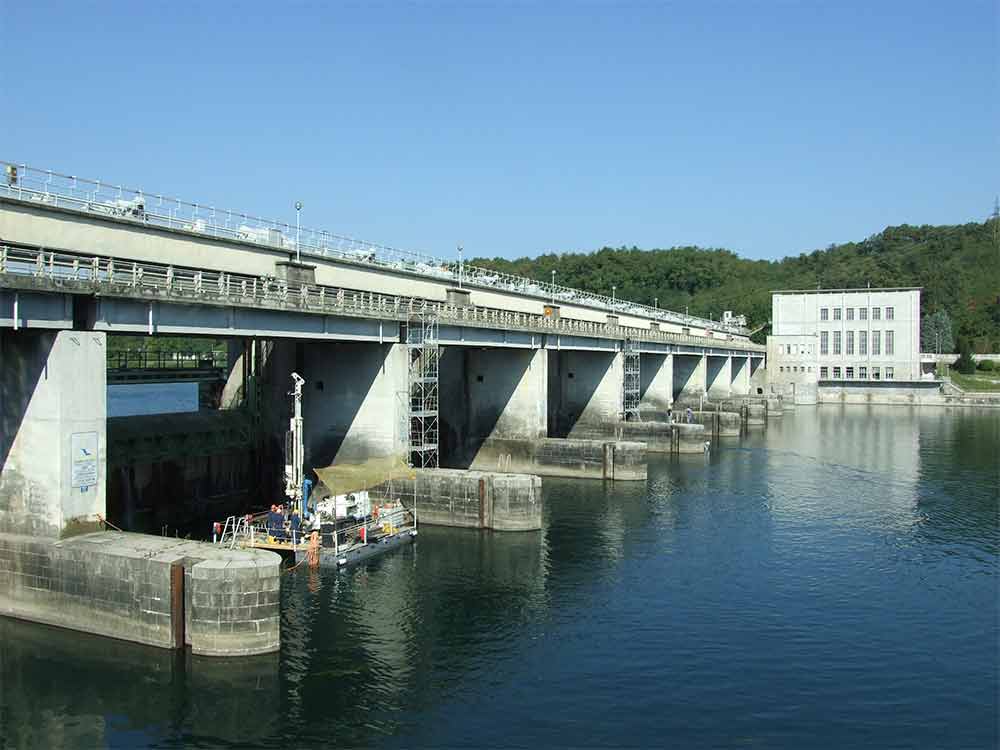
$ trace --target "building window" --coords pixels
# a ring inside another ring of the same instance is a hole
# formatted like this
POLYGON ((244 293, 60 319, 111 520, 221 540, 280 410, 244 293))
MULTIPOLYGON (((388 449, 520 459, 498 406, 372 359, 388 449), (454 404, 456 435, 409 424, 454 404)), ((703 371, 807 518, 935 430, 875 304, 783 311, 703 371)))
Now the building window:
POLYGON ((876 307, 872 307, 872 320, 879 320, 880 318, 881 308, 876 307))
POLYGON ((885 367, 885 380, 890 380, 894 379, 894 367, 885 367))
POLYGON ((820 355, 828 355, 828 331, 820 331, 820 355))
POLYGON ((792 347, 791 345, 787 345, 786 348, 786 354, 791 355, 792 353, 792 347))
POLYGON ((890 330, 885 330, 885 355, 894 355, 894 331, 890 330))
POLYGON ((836 320, 841 320, 841 312, 842 312, 841 308, 837 307, 838 308, 833 308, 833 319, 836 320))
MULTIPOLYGON (((894 320, 894 307, 885 307, 885 320, 894 320)), ((888 380, 888 373, 887 378, 888 380)))
POLYGON ((871 345, 872 355, 881 355, 880 338, 880 331, 871 331, 871 345))
POLYGON ((846 379, 854 379, 854 368, 852 367, 846 367, 846 379))
POLYGON ((850 330, 846 332, 846 355, 854 355, 854 332, 850 330))
POLYGON ((868 345, 867 331, 862 330, 858 332, 858 351, 859 355, 863 356, 867 356, 867 343, 868 345))
POLYGON ((850 321, 855 319, 854 318, 854 308, 846 308, 846 320, 850 321))
POLYGON ((841 338, 841 331, 833 331, 833 355, 839 355, 842 353, 841 338))
POLYGON ((858 309, 858 320, 867 320, 868 316, 868 309, 864 307, 858 309))
POLYGON ((829 371, 828 367, 824 366, 820 368, 820 379, 828 379, 829 371))
POLYGON ((827 321, 829 318, 829 313, 828 308, 820 308, 820 321, 827 321))
POLYGON ((872 367, 872 379, 875 380, 880 380, 880 368, 878 367, 872 367))
POLYGON ((858 368, 858 379, 867 379, 868 375, 867 371, 867 367, 862 366, 858 368))
POLYGON ((835 366, 833 368, 833 379, 837 380, 841 379, 841 367, 835 366))
POLYGON ((785 370, 784 366, 780 366, 779 369, 779 371, 783 373, 785 370))

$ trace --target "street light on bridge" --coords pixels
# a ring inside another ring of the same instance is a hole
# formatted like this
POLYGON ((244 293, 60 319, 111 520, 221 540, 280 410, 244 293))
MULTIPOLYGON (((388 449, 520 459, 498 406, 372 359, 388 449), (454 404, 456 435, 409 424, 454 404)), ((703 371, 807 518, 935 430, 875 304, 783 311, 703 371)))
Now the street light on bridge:
POLYGON ((555 283, 556 271, 553 269, 551 272, 551 302, 554 306, 555 300, 555 294, 556 290, 555 287, 555 283))
POLYGON ((301 201, 296 201, 295 205, 296 213, 296 262, 301 263, 300 248, 300 214, 303 204, 301 201))

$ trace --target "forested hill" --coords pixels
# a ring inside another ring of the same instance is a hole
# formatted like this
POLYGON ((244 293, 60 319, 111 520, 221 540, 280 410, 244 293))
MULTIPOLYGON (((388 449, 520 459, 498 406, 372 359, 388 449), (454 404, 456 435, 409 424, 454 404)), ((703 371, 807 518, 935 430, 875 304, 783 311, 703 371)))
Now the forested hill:
POLYGON ((994 242, 993 221, 955 226, 893 226, 863 241, 837 245, 777 261, 758 261, 741 258, 729 250, 681 246, 668 249, 604 248, 592 253, 547 254, 534 258, 473 260, 474 264, 547 282, 554 268, 557 283, 608 295, 614 285, 620 298, 652 304, 657 297, 661 307, 681 311, 688 307, 691 314, 718 319, 724 309, 747 314, 752 328, 770 320, 770 291, 780 289, 913 286, 923 287, 922 304, 924 316, 943 309, 951 316, 957 336, 967 337, 977 351, 1000 351, 1000 250, 994 242))

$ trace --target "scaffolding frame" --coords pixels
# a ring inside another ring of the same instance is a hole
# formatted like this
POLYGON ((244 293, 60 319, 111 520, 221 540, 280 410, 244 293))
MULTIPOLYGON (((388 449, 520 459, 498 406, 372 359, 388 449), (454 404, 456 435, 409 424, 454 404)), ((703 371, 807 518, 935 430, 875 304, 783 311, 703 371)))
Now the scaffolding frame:
POLYGON ((640 357, 639 351, 634 340, 628 338, 623 341, 623 380, 622 403, 622 417, 624 421, 639 421, 640 417, 639 411, 641 386, 640 357))
POLYGON ((430 315, 413 316, 408 320, 406 341, 408 360, 409 392, 408 411, 409 437, 409 464, 415 468, 439 468, 439 382, 440 350, 438 335, 438 322, 436 316, 430 315))

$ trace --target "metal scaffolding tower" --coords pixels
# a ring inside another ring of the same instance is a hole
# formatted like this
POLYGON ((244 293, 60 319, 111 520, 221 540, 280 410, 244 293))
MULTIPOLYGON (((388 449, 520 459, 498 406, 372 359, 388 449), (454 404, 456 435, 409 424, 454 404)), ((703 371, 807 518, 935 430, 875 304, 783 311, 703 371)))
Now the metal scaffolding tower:
POLYGON ((635 343, 632 339, 625 339, 623 346, 623 366, 624 372, 623 383, 622 416, 625 421, 639 421, 640 386, 640 355, 635 343))
POLYGON ((408 322, 406 339, 409 370, 409 443, 410 465, 416 468, 439 468, 439 368, 440 354, 437 319, 429 314, 411 318, 408 322))

